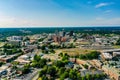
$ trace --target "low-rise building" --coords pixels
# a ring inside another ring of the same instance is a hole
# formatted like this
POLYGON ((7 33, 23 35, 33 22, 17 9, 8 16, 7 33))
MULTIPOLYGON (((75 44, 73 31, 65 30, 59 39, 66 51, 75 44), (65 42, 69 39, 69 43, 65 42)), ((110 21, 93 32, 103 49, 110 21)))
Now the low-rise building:
POLYGON ((17 58, 15 61, 19 62, 21 64, 25 64, 30 63, 30 60, 32 60, 34 56, 34 54, 30 53, 23 55, 17 58))
POLYGON ((92 60, 93 65, 94 65, 99 68, 102 68, 103 63, 101 61, 97 60, 92 60))
POLYGON ((106 52, 107 53, 102 53, 102 57, 107 60, 112 59, 113 58, 111 54, 106 52))
POLYGON ((7 63, 7 62, 11 62, 12 60, 13 59, 18 55, 22 53, 17 53, 13 55, 6 55, 8 56, 4 55, 0 56, 0 61, 7 63))
POLYGON ((22 41, 23 37, 21 36, 10 36, 12 37, 7 37, 7 40, 10 41, 22 41))
POLYGON ((116 80, 120 80, 120 68, 116 68, 109 65, 103 65, 102 68, 106 74, 110 76, 112 78, 116 80))

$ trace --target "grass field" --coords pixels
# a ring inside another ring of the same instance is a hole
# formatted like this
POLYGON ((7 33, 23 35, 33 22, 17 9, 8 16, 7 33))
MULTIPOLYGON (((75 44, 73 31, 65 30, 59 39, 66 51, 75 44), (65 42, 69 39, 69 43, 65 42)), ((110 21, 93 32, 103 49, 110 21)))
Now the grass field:
POLYGON ((71 48, 73 49, 58 49, 54 51, 58 54, 62 52, 63 53, 68 53, 68 55, 73 56, 79 55, 82 54, 86 54, 92 51, 93 51, 95 50, 87 49, 75 48, 71 48))
POLYGON ((116 46, 112 46, 114 47, 112 48, 119 49, 120 47, 119 45, 115 45, 116 46))
POLYGON ((91 43, 89 42, 85 41, 87 42, 83 41, 81 42, 79 42, 79 44, 84 45, 89 45, 91 43))

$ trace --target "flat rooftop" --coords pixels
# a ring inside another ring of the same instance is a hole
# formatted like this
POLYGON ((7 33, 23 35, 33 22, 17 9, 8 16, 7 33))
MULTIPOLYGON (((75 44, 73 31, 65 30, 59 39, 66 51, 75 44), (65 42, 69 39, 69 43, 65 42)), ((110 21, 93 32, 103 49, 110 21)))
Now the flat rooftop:
POLYGON ((102 53, 103 57, 107 59, 112 59, 112 55, 109 53, 102 53))

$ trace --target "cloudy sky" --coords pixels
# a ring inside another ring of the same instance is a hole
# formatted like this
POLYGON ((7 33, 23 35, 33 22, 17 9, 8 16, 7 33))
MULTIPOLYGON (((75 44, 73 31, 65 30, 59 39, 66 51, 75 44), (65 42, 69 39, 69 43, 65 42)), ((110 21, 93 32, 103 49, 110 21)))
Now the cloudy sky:
POLYGON ((32 26, 39 27, 43 27, 60 26, 120 26, 120 4, 119 6, 120 0, 0 0, 0 27, 34 27, 32 26))

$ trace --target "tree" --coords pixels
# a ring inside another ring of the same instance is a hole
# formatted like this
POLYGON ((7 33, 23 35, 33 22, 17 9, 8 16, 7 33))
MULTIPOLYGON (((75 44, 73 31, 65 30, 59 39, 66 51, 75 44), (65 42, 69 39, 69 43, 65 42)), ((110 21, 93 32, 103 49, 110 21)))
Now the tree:
POLYGON ((48 77, 44 76, 43 75, 41 79, 44 80, 49 80, 48 77))
POLYGON ((52 45, 47 46, 51 49, 53 49, 55 47, 52 45))
POLYGON ((82 78, 82 80, 86 80, 85 76, 81 77, 82 78))
POLYGON ((92 51, 92 52, 86 54, 82 54, 78 57, 81 59, 89 60, 96 59, 97 59, 100 53, 101 52, 96 51, 92 51))
POLYGON ((77 80, 81 80, 81 76, 79 72, 77 74, 77 80))
POLYGON ((86 64, 82 65, 84 66, 84 68, 88 69, 89 66, 86 64))
POLYGON ((41 68, 45 66, 43 65, 46 65, 47 60, 46 59, 42 59, 39 61, 39 65, 41 68))
POLYGON ((27 37, 22 41, 29 41, 30 39, 31 38, 27 37))
POLYGON ((0 67, 5 63, 1 62, 0 62, 0 67))
POLYGON ((64 67, 61 67, 58 72, 59 75, 62 75, 64 73, 65 69, 64 67))
POLYGON ((41 59, 40 56, 36 55, 35 54, 34 59, 32 62, 32 66, 37 68, 41 68, 45 66, 47 61, 46 59, 41 59))
POLYGON ((65 60, 69 60, 69 55, 66 53, 65 53, 62 58, 63 62, 65 60))
POLYGON ((120 38, 119 38, 116 43, 116 45, 120 45, 120 38))
POLYGON ((69 73, 68 72, 64 72, 60 77, 60 80, 64 80, 64 79, 69 77, 69 73))
POLYGON ((62 52, 58 55, 62 57, 63 57, 63 53, 62 52))
POLYGON ((69 78, 73 79, 74 80, 78 79, 77 78, 77 71, 71 69, 69 73, 69 78))
POLYGON ((47 73, 54 77, 56 73, 57 72, 55 67, 51 66, 49 67, 48 68, 47 73))
POLYGON ((86 74, 86 79, 89 80, 90 80, 90 75, 88 74, 86 74))
POLYGON ((40 47, 42 48, 40 49, 45 50, 46 46, 44 45, 40 47))
POLYGON ((14 62, 10 62, 14 65, 18 65, 20 63, 16 61, 12 61, 14 62))
POLYGON ((99 76, 101 75, 97 74, 96 73, 95 78, 99 79, 101 77, 99 76))
POLYGON ((55 61, 55 66, 61 68, 59 67, 64 67, 65 65, 63 61, 57 61, 56 63, 55 61))
POLYGON ((43 38, 41 38, 37 41, 41 42, 45 39, 43 38))
POLYGON ((35 55, 34 58, 35 61, 40 61, 41 59, 41 57, 37 55, 35 55))
POLYGON ((39 73, 39 77, 41 77, 46 74, 46 70, 41 70, 39 73))
POLYGON ((25 74, 29 73, 30 69, 28 68, 30 68, 30 64, 25 64, 23 68, 23 72, 22 70, 23 74, 25 74))
POLYGON ((12 66, 13 64, 12 69, 16 69, 18 64, 19 64, 19 62, 13 61, 12 64, 12 66))
POLYGON ((51 54, 52 53, 54 53, 56 52, 52 49, 50 49, 51 54))

